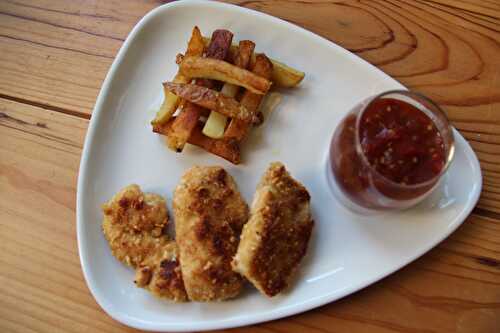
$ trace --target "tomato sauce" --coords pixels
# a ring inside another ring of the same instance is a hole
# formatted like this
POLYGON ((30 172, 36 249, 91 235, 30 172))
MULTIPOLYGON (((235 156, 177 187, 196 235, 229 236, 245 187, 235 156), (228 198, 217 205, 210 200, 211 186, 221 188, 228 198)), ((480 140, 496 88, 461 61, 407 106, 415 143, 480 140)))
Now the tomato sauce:
POLYGON ((403 185, 412 185, 426 182, 440 173, 445 164, 445 149, 443 140, 435 124, 426 114, 410 104, 399 100, 387 98, 373 101, 363 114, 359 126, 359 140, 363 152, 369 163, 379 173, 390 180, 403 185))
POLYGON ((415 199, 429 191, 438 182, 438 176, 446 165, 446 150, 444 140, 433 120, 422 111, 403 101, 386 98, 372 101, 364 111, 358 123, 357 112, 353 112, 346 117, 338 127, 332 140, 330 157, 332 172, 341 191, 354 202, 364 207, 377 209, 386 206, 387 201, 403 201, 415 199))

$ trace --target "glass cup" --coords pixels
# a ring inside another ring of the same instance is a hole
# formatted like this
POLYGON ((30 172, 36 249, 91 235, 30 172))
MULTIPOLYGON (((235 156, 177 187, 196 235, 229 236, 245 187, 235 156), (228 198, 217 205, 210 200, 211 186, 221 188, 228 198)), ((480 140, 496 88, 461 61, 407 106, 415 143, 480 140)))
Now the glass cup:
POLYGON ((436 187, 452 161, 454 153, 454 142, 453 131, 445 114, 436 104, 426 97, 414 92, 403 90, 393 90, 371 97, 355 106, 344 118, 336 129, 331 141, 327 169, 328 179, 331 187, 338 199, 351 210, 368 213, 374 211, 404 209, 412 206, 420 202, 428 196, 436 187), (433 122, 442 140, 444 147, 444 165, 439 172, 423 182, 414 184, 406 184, 393 181, 377 171, 370 163, 362 148, 360 140, 360 124, 365 112, 373 103, 383 99, 392 99, 409 104, 427 115, 433 122))

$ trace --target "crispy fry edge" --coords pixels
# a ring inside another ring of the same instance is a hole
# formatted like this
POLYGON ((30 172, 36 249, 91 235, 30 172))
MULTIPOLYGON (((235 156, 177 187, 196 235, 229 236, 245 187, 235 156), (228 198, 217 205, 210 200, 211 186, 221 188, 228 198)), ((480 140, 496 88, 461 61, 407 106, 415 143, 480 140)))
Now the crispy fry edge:
MULTIPOLYGON (((204 135, 202 131, 203 122, 202 124, 199 120, 188 139, 188 143, 195 145, 211 153, 229 161, 230 162, 236 165, 240 163, 240 150, 238 142, 233 139, 213 139, 204 135)), ((165 135, 169 137, 171 133, 173 124, 176 120, 176 117, 172 117, 166 124, 160 125, 153 128, 156 133, 165 135)))
MULTIPOLYGON (((228 119, 225 115, 212 111, 209 116, 203 128, 202 133, 207 136, 215 139, 219 139, 223 137, 228 119)), ((231 55, 233 59, 233 63, 237 66, 245 69, 249 66, 255 47, 255 43, 249 40, 243 40, 239 42, 237 54, 231 55)), ((240 89, 240 87, 227 83, 222 87, 221 93, 231 97, 235 97, 240 89)))
POLYGON ((229 97, 215 90, 193 84, 187 84, 168 82, 163 83, 165 89, 185 100, 207 109, 212 110, 229 117, 239 119, 246 122, 256 122, 255 112, 251 112, 248 110, 232 97, 229 97))
MULTIPOLYGON (((186 142, 198 123, 198 120, 204 109, 186 102, 185 108, 176 119, 172 126, 173 129, 167 137, 167 146, 171 149, 177 152, 182 152, 186 142)), ((206 48, 206 58, 226 58, 232 41, 233 35, 229 30, 218 29, 213 32, 211 40, 209 44, 206 48)), ((214 84, 209 80, 197 80, 196 83, 200 85, 211 87, 214 84)))
POLYGON ((204 78, 221 81, 237 85, 249 90, 254 93, 259 94, 265 94, 271 87, 271 81, 257 75, 247 70, 238 67, 225 61, 195 56, 185 56, 179 65, 180 71, 184 75, 197 78, 204 78))
MULTIPOLYGON (((305 76, 305 73, 289 66, 275 59, 269 58, 269 59, 273 64, 273 71, 270 79, 275 85, 280 87, 291 88, 296 86, 302 81, 305 76)), ((230 50, 230 54, 235 57, 238 48, 238 44, 232 44, 230 50)), ((203 37, 205 44, 208 44, 211 38, 203 37)), ((256 61, 255 60, 256 52, 252 57, 252 62, 256 61)))
MULTIPOLYGON (((233 119, 230 123, 224 135, 224 138, 228 139, 232 138, 240 142, 245 138, 248 132, 250 124, 241 121, 237 119, 233 119)), ((270 60, 263 54, 258 54, 252 68, 252 72, 263 77, 271 77, 273 66, 270 60)), ((244 106, 253 113, 256 114, 263 99, 264 95, 255 94, 247 90, 244 93, 241 99, 240 104, 244 106)))
MULTIPOLYGON (((175 112, 179 105, 180 99, 174 94, 170 93, 164 89, 164 100, 160 108, 155 117, 151 122, 151 126, 160 125, 167 122, 172 116, 175 112)), ((192 31, 191 37, 188 43, 186 54, 195 56, 202 55, 205 47, 205 44, 201 32, 197 26, 195 26, 192 31)), ((188 83, 190 79, 178 71, 176 75, 173 80, 173 82, 180 83, 188 83)))

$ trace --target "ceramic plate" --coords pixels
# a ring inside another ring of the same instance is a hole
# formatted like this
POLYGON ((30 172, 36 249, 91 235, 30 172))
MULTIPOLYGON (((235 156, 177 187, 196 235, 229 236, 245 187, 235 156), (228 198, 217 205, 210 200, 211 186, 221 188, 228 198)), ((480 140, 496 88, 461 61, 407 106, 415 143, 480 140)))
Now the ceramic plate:
POLYGON ((127 325, 145 330, 168 331, 186 331, 225 328, 261 322, 291 315, 331 302, 369 285, 409 263, 439 243, 461 224, 475 205, 481 189, 481 175, 477 158, 465 140, 456 132, 456 158, 436 192, 420 205, 404 212, 373 216, 359 216, 347 210, 336 201, 327 184, 325 169, 326 154, 332 132, 343 116, 352 106, 369 96, 386 90, 402 88, 400 84, 376 68, 333 43, 301 28, 271 16, 235 6, 205 1, 184 1, 164 5, 147 14, 130 33, 114 62, 101 89, 90 124, 81 161, 77 200, 77 227, 79 251, 85 279, 95 299, 110 316, 127 325), (133 285, 133 271, 113 258, 101 231, 101 204, 126 184, 137 183, 146 191, 158 193, 167 198, 170 211, 173 190, 185 170, 194 165, 222 165, 235 178, 245 199, 250 203, 259 178, 270 162, 275 160, 282 161, 296 178, 305 184, 312 196, 312 211, 316 223, 309 249, 293 287, 289 292, 271 299, 264 297, 250 287, 237 299, 218 303, 190 303, 178 304, 158 299, 133 285), (204 34, 209 35, 216 27, 232 30, 236 39, 249 39, 256 42, 257 50, 306 72, 306 77, 299 88, 283 91, 283 101, 262 126, 253 132, 243 149, 243 164, 236 166, 190 145, 180 155, 167 149, 161 137, 152 133, 149 123, 162 99, 162 82, 171 79, 176 72, 175 55, 184 50, 193 25, 198 25, 204 34))

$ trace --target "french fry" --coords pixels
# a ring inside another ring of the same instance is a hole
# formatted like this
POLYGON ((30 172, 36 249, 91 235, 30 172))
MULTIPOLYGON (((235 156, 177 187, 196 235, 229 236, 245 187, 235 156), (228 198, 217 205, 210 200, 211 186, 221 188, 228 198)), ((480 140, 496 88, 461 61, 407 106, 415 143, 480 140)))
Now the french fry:
POLYGON ((202 134, 202 123, 198 123, 198 125, 193 132, 188 142, 202 148, 209 152, 221 157, 229 161, 234 164, 240 164, 240 149, 239 145, 237 141, 233 139, 213 139, 206 136, 202 134))
MULTIPOLYGON (((273 64, 273 71, 271 76, 271 80, 276 86, 289 88, 297 86, 301 82, 305 75, 305 73, 291 67, 275 59, 269 58, 269 59, 273 64)), ((238 45, 232 44, 229 51, 231 57, 235 57, 238 51, 238 45)), ((207 46, 210 41, 210 38, 204 37, 202 38, 207 46)), ((252 62, 256 61, 255 60, 255 52, 252 58, 252 62)))
POLYGON ((271 77, 272 82, 281 87, 294 87, 298 85, 303 79, 305 75, 305 73, 288 66, 287 65, 276 60, 270 59, 273 65, 273 69, 271 77))
POLYGON ((233 98, 225 95, 217 91, 204 87, 192 84, 185 84, 166 82, 162 84, 169 91, 184 99, 201 107, 215 111, 229 117, 239 119, 245 122, 256 122, 257 120, 254 112, 250 112, 233 98))
MULTIPOLYGON (((175 120, 172 126, 172 130, 167 138, 167 144, 169 148, 178 152, 182 151, 187 141, 197 124, 200 116, 204 111, 204 109, 187 102, 183 110, 175 120)), ((212 35, 212 39, 206 49, 206 58, 224 59, 226 58, 232 41, 233 35, 229 30, 215 30, 212 35)), ((208 80, 197 80, 197 84, 211 87, 213 84, 208 80)))
MULTIPOLYGON (((164 100, 159 110, 154 118, 151 123, 153 126, 161 124, 166 122, 175 112, 179 104, 180 100, 177 96, 169 92, 164 89, 164 100)), ((196 25, 193 29, 192 34, 187 47, 186 54, 193 56, 202 56, 205 46, 201 33, 198 27, 196 25)), ((178 72, 174 78, 172 82, 181 83, 188 83, 190 80, 190 78, 178 72)))
POLYGON ((234 59, 234 65, 241 68, 246 69, 250 63, 255 47, 255 43, 251 41, 247 40, 243 40, 239 42, 238 49, 237 53, 233 59, 234 59))
MULTIPOLYGON (((213 111, 212 110, 203 128, 202 133, 207 136, 213 138, 223 138, 224 132, 227 122, 227 117, 223 114, 213 111)), ((237 53, 233 57, 233 63, 238 67, 246 69, 252 56, 255 46, 254 42, 247 40, 243 40, 239 42, 237 53)), ((229 83, 225 83, 221 91, 223 95, 234 98, 239 90, 238 86, 229 83)))
MULTIPOLYGON (((190 134, 187 142, 194 145, 198 146, 211 153, 221 157, 229 161, 234 164, 240 164, 240 149, 236 140, 232 139, 214 139, 203 135, 202 130, 203 125, 199 120, 190 134)), ((165 124, 154 127, 156 133, 165 135, 171 138, 173 129, 172 130, 173 124, 177 121, 177 117, 173 117, 165 124)))
MULTIPOLYGON (((248 131, 250 124, 237 119, 232 119, 224 134, 224 138, 227 139, 233 138, 239 142, 244 139, 248 131)), ((263 54, 258 54, 252 69, 252 72, 265 78, 270 78, 273 70, 273 66, 270 60, 263 54)), ((260 104, 264 95, 255 94, 247 90, 244 93, 241 99, 240 104, 244 106, 252 112, 257 113, 260 104)))
POLYGON ((223 138, 224 133, 227 123, 228 117, 215 111, 211 111, 206 121, 202 130, 202 133, 208 137, 215 139, 223 138))
POLYGON ((172 82, 164 82, 165 100, 156 118, 152 123, 154 132, 166 135, 168 146, 178 152, 182 151, 186 142, 200 147, 235 164, 240 164, 240 143, 246 136, 250 128, 263 120, 262 113, 266 104, 273 104, 280 99, 280 95, 276 93, 267 94, 272 84, 283 87, 294 87, 303 80, 305 74, 274 59, 269 59, 263 54, 254 53, 255 44, 250 41, 241 41, 238 46, 231 44, 233 36, 229 30, 215 30, 210 39, 201 36, 199 30, 195 27, 185 55, 179 54, 176 59, 179 69, 172 82), (225 83, 219 92, 219 81, 225 83), (178 116, 172 116, 178 108, 178 116), (209 116, 206 122, 200 119, 209 116), (241 88, 245 89, 243 93, 238 93, 241 88), (191 79, 196 79, 193 85, 191 79))
POLYGON ((183 109, 175 119, 171 127, 172 130, 169 133, 167 140, 167 144, 170 148, 175 150, 177 152, 181 152, 185 144, 188 140, 194 128, 193 123, 195 126, 199 119, 202 108, 195 104, 191 103, 186 103, 183 109))
POLYGON ((240 86, 245 88, 256 94, 266 94, 271 85, 271 81, 257 75, 247 70, 238 67, 225 61, 194 56, 185 56, 182 60, 179 65, 180 72, 187 76, 197 78, 205 78, 222 81, 240 86))

